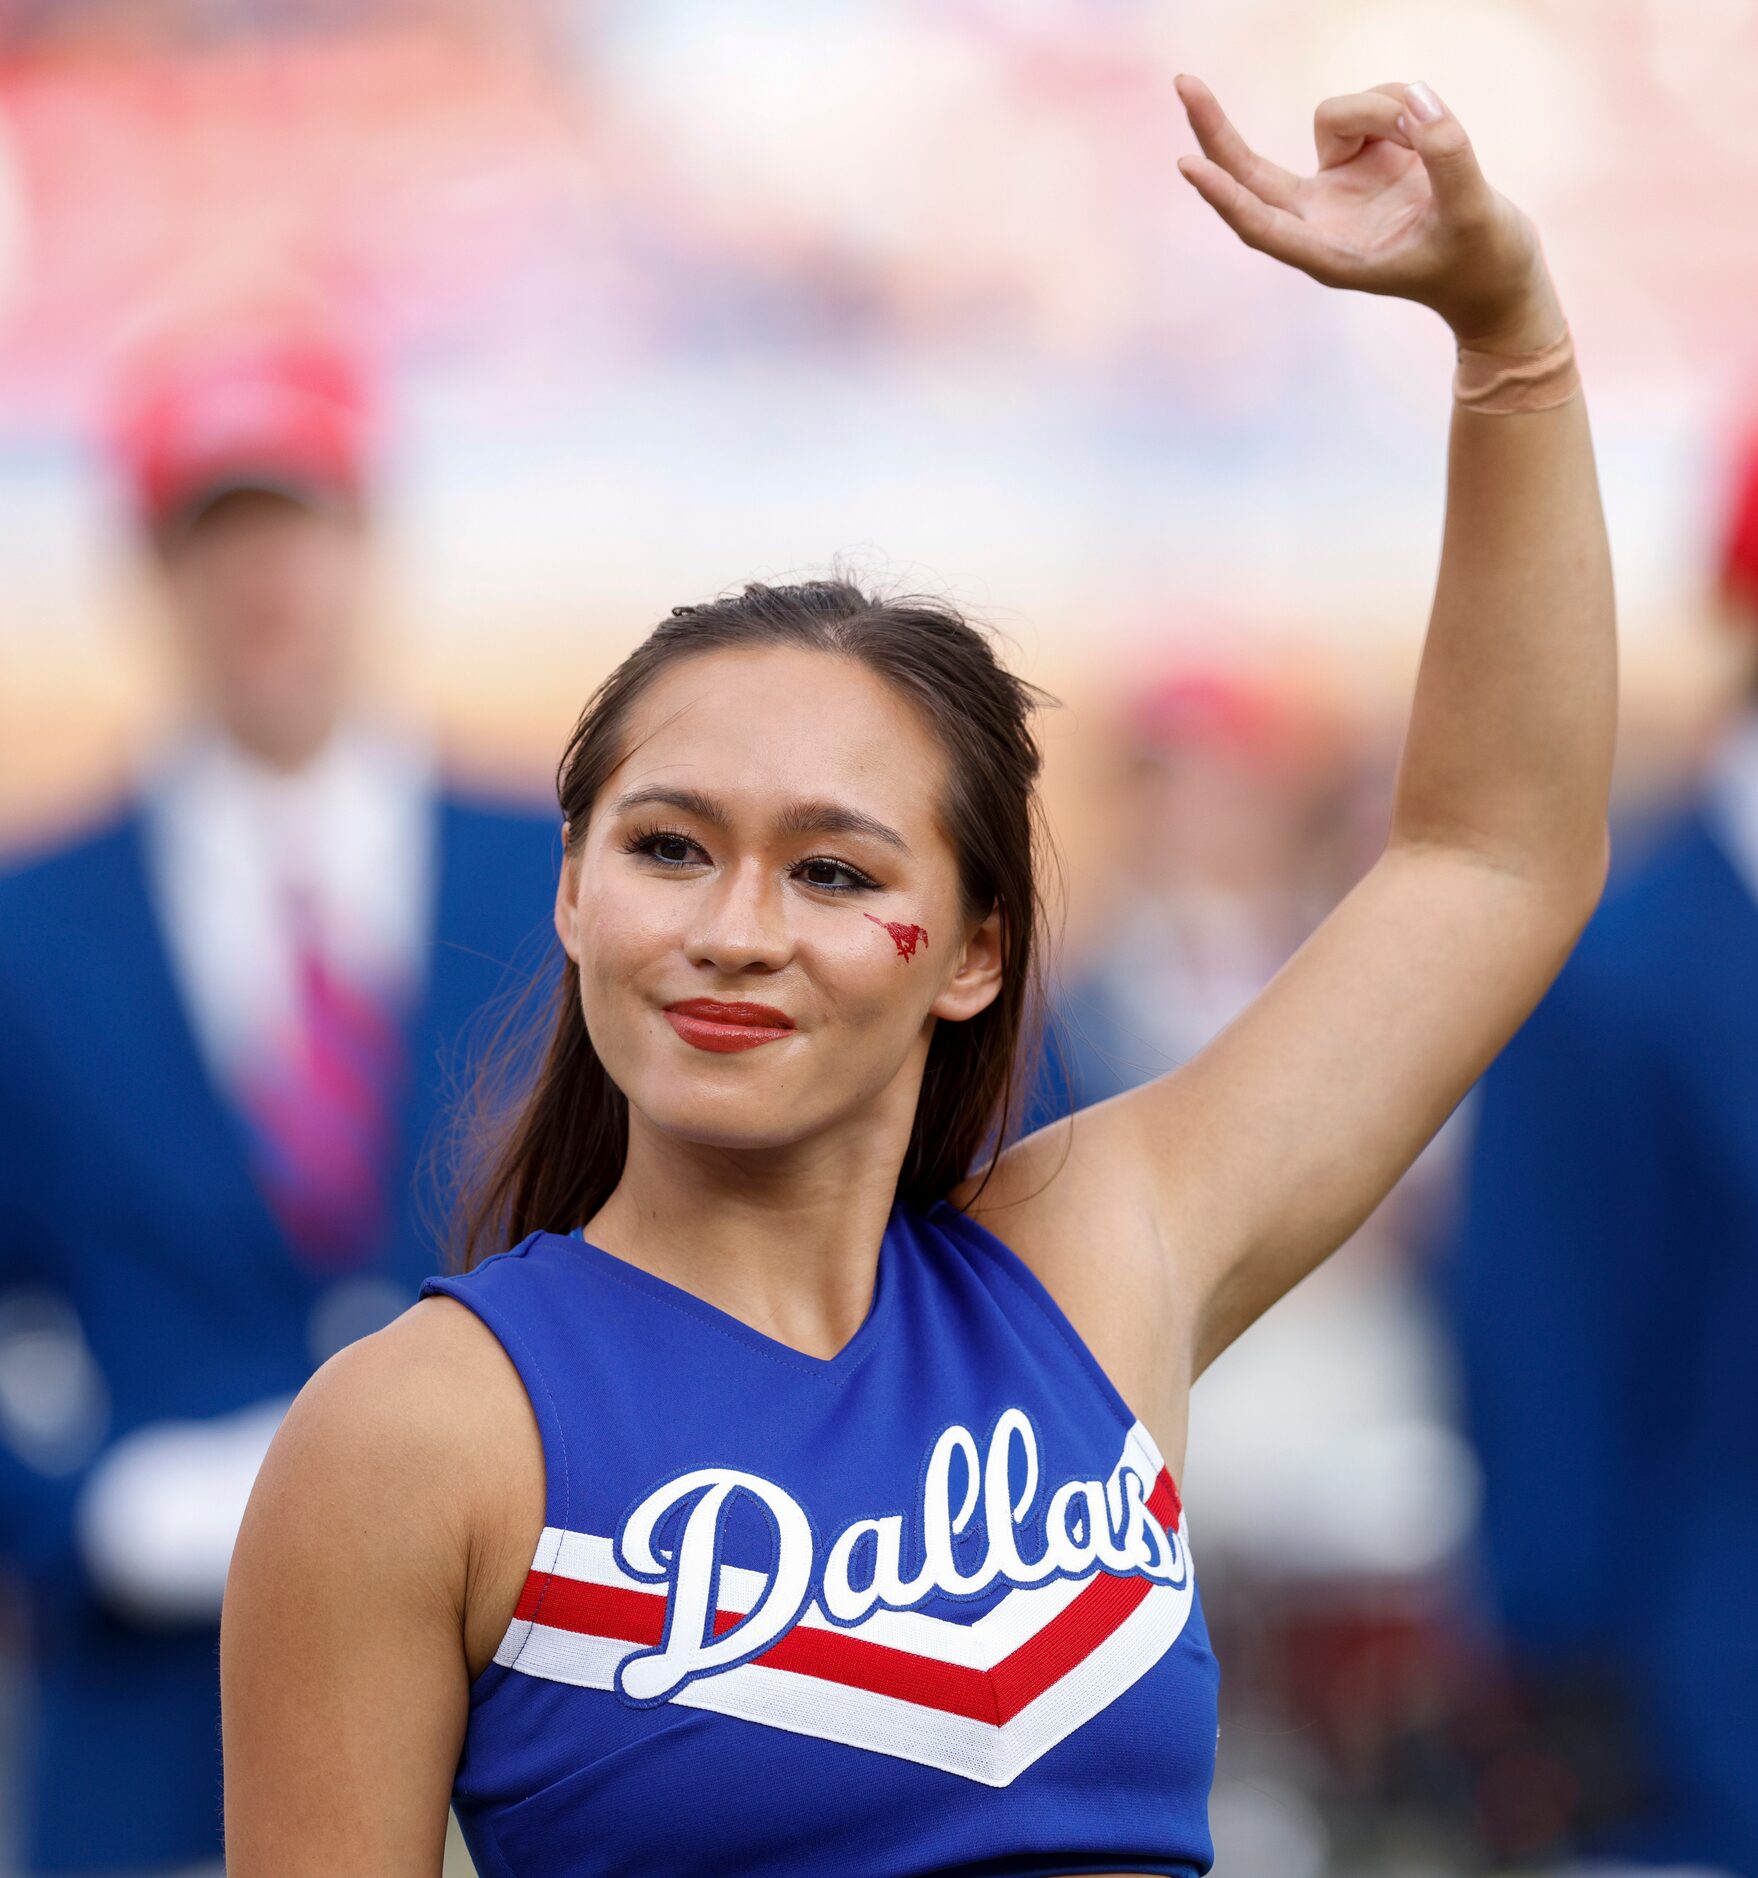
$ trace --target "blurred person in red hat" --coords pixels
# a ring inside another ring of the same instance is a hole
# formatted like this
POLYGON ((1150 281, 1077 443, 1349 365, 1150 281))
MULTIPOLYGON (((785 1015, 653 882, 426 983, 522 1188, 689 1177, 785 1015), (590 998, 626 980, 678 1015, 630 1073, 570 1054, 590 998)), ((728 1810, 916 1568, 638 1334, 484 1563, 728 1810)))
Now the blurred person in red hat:
POLYGON ((347 712, 353 684, 367 540, 366 497, 374 424, 365 374, 348 351, 307 336, 267 333, 224 335, 219 343, 171 354, 143 367, 120 403, 113 444, 137 520, 154 553, 194 699, 239 750, 278 771, 297 772, 323 750, 347 712))
POLYGON ((1135 690, 1111 713, 1105 731, 1104 821, 1115 849, 1107 915, 1057 999, 1062 1021, 1037 1100, 1049 1111, 1085 1107, 1186 1061, 1242 1009, 1295 950, 1344 883, 1324 877, 1325 830, 1334 820, 1335 740, 1317 704, 1234 665, 1206 660, 1177 666, 1135 690))
POLYGON ((436 1263, 417 1227, 411 1180, 459 1039, 529 935, 544 925, 557 833, 549 820, 462 797, 442 782, 429 751, 370 722, 357 696, 371 543, 372 389, 358 359, 323 333, 261 324, 184 336, 135 363, 111 435, 187 686, 187 723, 112 821, 0 878, 0 1551, 26 1584, 35 1663, 26 1710, 24 1870, 116 1874, 221 1869, 217 1618, 230 1549, 257 1464, 288 1400, 333 1350, 395 1317, 436 1263))
MULTIPOLYGON (((1485 1488, 1482 1542, 1492 1614, 1518 1676, 1532 1737, 1503 1743, 1505 1768, 1518 1752, 1562 1801, 1535 1814, 1491 1763, 1484 1778, 1484 1821, 1493 1850, 1510 1860, 1584 1853, 1658 1867, 1758 1875, 1758 1604, 1751 1595, 1758 1534, 1758 1040, 1758 657, 1741 702, 1720 731, 1693 797, 1619 865, 1604 903, 1556 984, 1480 1085, 1463 1209, 1449 1270, 1450 1307, 1485 1488)), ((1714 576, 1726 624, 1758 642, 1758 427, 1733 461, 1714 576)))

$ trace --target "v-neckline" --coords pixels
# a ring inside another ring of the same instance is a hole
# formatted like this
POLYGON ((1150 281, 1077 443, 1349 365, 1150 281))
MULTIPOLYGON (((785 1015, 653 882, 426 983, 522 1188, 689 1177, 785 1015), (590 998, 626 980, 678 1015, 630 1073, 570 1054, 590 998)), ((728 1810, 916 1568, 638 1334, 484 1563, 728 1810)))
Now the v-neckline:
POLYGON ((892 1242, 896 1210, 894 1206, 881 1239, 872 1295, 861 1323, 840 1350, 828 1357, 819 1357, 773 1337, 690 1290, 645 1269, 587 1239, 580 1226, 564 1236, 566 1242, 613 1278, 678 1308, 773 1359, 826 1379, 840 1380, 866 1359, 879 1335, 895 1284, 892 1268, 895 1256, 892 1242))

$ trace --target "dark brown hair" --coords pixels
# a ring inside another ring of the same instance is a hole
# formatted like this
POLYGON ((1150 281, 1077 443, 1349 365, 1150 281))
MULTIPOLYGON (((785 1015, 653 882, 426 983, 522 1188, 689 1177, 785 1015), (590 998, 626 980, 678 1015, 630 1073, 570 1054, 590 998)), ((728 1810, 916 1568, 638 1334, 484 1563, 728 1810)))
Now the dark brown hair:
MULTIPOLYGON (((623 758, 630 712, 658 675, 686 658, 727 649, 788 645, 857 660, 913 703, 937 736, 949 760, 942 824, 958 858, 964 911, 974 922, 999 904, 1003 915, 1001 988, 993 1002, 971 1020, 936 1025, 897 1192, 920 1207, 939 1199, 972 1171, 986 1147, 990 1166, 1017 1118, 1028 1024, 1037 1011, 1043 916, 1036 861, 1045 837, 1035 788, 1042 758, 1029 720, 1046 696, 1002 666, 988 637, 946 603, 914 597, 878 597, 842 577, 778 586, 750 583, 739 594, 674 610, 604 681, 588 701, 564 750, 556 789, 572 845, 581 842, 599 790, 623 758)), ((596 1213, 621 1176, 627 1141, 627 1101, 604 1070, 586 1031, 575 972, 562 970, 540 1064, 515 1103, 488 1104, 476 1143, 485 1172, 464 1205, 459 1262, 466 1268, 539 1229, 567 1232, 596 1213)))

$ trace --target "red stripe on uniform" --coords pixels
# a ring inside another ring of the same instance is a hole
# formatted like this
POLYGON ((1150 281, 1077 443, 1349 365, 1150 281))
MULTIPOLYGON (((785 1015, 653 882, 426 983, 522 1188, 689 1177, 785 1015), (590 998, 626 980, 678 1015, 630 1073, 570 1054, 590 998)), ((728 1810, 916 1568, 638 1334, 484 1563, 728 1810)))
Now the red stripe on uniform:
MULTIPOLYGON (((1099 1572, 1065 1608, 991 1670, 984 1671, 884 1645, 847 1631, 797 1625, 753 1661, 759 1665, 838 1683, 997 1725, 1005 1724, 1093 1652, 1138 1607, 1153 1586, 1149 1578, 1099 1572)), ((529 1573, 514 1618, 650 1648, 663 1641, 667 1594, 585 1582, 535 1571, 529 1573)), ((1182 1515, 1179 1497, 1167 1471, 1162 1470, 1145 1504, 1172 1531, 1182 1515)), ((716 1612, 714 1632, 725 1635, 745 1614, 723 1609, 716 1612)))
POLYGON ((1145 1577, 1123 1577, 1101 1572, 1084 1588, 1078 1597, 1038 1632, 996 1665, 988 1675, 995 1692, 998 1724, 1010 1720, 1076 1666, 1113 1633, 1145 1598, 1153 1582, 1145 1577))
POLYGON ((1174 1482, 1166 1469, 1162 1468, 1145 1503, 1147 1508, 1168 1532, 1176 1532, 1182 1522, 1182 1503, 1174 1482))
POLYGON ((550 1627, 657 1648, 663 1640, 666 1601, 665 1594, 595 1584, 534 1571, 529 1574, 516 1613, 516 1618, 539 1621, 550 1627))
POLYGON ((831 1681, 989 1723, 999 1722, 992 1673, 915 1654, 841 1631, 798 1625, 764 1653, 753 1659, 757 1664, 831 1681))

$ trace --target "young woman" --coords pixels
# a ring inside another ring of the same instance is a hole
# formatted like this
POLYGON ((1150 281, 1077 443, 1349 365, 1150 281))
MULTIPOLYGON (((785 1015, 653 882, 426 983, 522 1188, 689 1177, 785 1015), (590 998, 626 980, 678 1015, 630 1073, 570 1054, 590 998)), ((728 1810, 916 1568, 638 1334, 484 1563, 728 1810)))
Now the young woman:
POLYGON ((677 609, 591 700, 561 765, 566 837, 555 922, 569 962, 548 1056, 473 1223, 472 1259, 390 1328, 335 1357, 299 1397, 260 1475, 228 1583, 222 1652, 231 1878, 433 1878, 452 1800, 485 1878, 597 1873, 1197 1873, 1205 1870, 1217 1692, 1177 1492, 1190 1384, 1208 1362, 1360 1224, 1530 1009, 1567 955, 1602 890, 1615 693, 1612 590, 1586 419, 1558 305, 1529 223, 1484 183, 1463 128, 1425 86, 1388 85, 1319 107, 1317 175, 1301 179, 1253 155, 1200 83, 1180 83, 1203 153, 1183 173, 1243 240, 1331 285, 1406 296, 1438 311, 1460 340, 1443 562, 1385 854, 1249 1011, 1187 1068, 992 1154, 1003 1129, 1037 944, 1031 695, 953 613, 821 582, 677 609))

